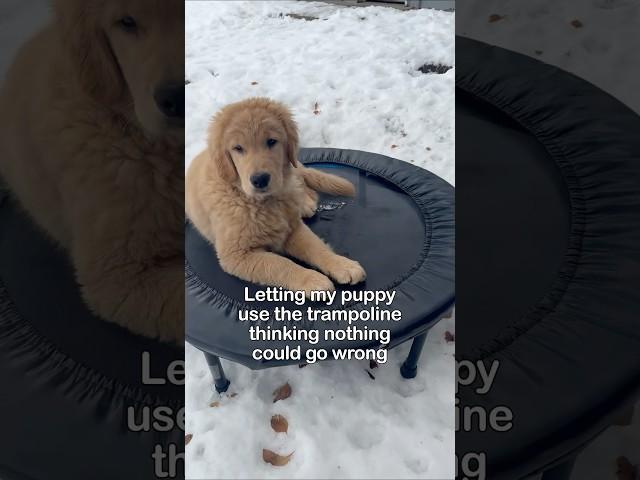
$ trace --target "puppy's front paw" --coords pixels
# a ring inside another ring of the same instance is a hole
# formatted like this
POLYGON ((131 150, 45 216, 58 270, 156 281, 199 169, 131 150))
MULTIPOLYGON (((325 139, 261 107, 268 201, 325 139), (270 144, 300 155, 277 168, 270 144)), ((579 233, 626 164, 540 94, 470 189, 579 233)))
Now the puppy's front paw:
POLYGON ((357 262, 347 258, 346 257, 336 256, 327 270, 327 272, 334 280, 340 284, 349 284, 354 285, 365 280, 366 276, 366 273, 362 266, 357 262))
POLYGON ((335 287, 331 280, 326 276, 314 270, 309 270, 304 279, 300 283, 298 290, 304 290, 307 298, 311 298, 311 291, 334 291, 335 287))

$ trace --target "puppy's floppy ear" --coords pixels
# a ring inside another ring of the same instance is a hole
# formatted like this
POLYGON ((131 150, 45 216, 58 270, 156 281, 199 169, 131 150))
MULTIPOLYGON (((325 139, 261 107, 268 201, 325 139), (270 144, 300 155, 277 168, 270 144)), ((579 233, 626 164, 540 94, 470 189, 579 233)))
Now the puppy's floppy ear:
POLYGON ((299 140, 297 126, 289 109, 282 105, 281 108, 282 111, 281 118, 287 138, 286 152, 289 161, 293 167, 297 167, 298 163, 297 160, 298 156, 299 140))
POLYGON ((78 78, 85 92, 101 103, 112 103, 121 99, 125 90, 125 86, 123 77, 107 36, 100 24, 100 16, 99 3, 92 0, 55 0, 54 5, 55 16, 61 32, 63 43, 69 53, 71 62, 77 73, 78 78))
POLYGON ((224 146, 224 132, 226 115, 224 109, 214 117, 210 126, 208 144, 208 151, 211 159, 214 163, 222 179, 228 182, 233 182, 238 178, 238 174, 232 159, 229 153, 224 146))
POLYGON ((210 148, 209 150, 211 158, 216 164, 219 173, 221 178, 228 182, 233 182, 239 177, 230 155, 225 149, 214 149, 210 148))

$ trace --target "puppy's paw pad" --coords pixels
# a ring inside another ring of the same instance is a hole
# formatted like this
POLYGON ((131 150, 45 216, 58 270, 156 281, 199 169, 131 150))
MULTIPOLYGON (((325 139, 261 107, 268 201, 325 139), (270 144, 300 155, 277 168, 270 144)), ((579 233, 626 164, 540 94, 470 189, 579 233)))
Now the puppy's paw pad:
POLYGON ((349 284, 354 285, 365 280, 366 276, 366 273, 362 266, 357 262, 343 257, 341 257, 339 261, 333 266, 328 273, 335 281, 341 284, 349 284))
POLYGON ((332 281, 326 276, 318 272, 314 271, 310 271, 307 277, 301 284, 300 290, 304 290, 307 298, 311 298, 311 291, 334 291, 335 287, 332 281))

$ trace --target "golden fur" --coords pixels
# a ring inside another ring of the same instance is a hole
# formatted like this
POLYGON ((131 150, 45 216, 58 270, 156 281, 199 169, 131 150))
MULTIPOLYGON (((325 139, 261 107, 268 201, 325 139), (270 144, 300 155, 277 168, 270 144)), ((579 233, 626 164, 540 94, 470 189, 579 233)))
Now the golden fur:
POLYGON ((184 87, 183 31, 183 2, 175 0, 54 0, 54 20, 20 50, 0 93, 0 175, 29 214, 70 255, 84 300, 96 314, 142 335, 180 343, 184 336, 183 249, 183 190, 184 119, 170 118, 158 110, 153 91, 172 82, 184 87), (134 18, 138 28, 135 32, 120 19, 134 18))
POLYGON ((354 186, 342 178, 303 166, 297 161, 298 139, 297 128, 288 109, 282 104, 263 98, 253 98, 226 106, 214 117, 209 131, 208 148, 193 159, 186 177, 186 205, 187 215, 199 231, 214 244, 221 266, 227 272, 245 280, 264 285, 281 286, 291 290, 303 290, 308 294, 315 290, 333 290, 334 286, 330 278, 341 284, 355 284, 364 280, 365 272, 357 262, 336 254, 302 222, 302 218, 315 213, 319 191, 339 195, 354 195, 354 186), (265 173, 271 175, 267 189, 256 188, 251 182, 251 176, 265 173), (303 267, 283 256, 284 253, 317 268, 323 273, 303 267))

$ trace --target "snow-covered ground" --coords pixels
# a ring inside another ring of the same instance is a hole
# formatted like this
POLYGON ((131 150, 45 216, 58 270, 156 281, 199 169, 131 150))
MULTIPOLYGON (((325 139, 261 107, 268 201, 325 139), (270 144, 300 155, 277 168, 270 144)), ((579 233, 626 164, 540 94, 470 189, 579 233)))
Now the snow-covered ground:
MULTIPOLYGON (((346 8, 320 3, 296 2, 186 2, 186 104, 187 110, 186 163, 205 146, 205 130, 212 114, 227 103, 253 96, 270 96, 290 106, 299 125, 302 146, 348 148, 373 151, 414 163, 454 183, 454 69, 444 74, 422 74, 416 70, 425 63, 454 65, 454 14, 428 10, 404 12, 384 7, 346 8), (287 13, 317 17, 311 21, 289 17, 287 13)), ((367 373, 369 362, 324 362, 301 369, 296 366, 254 372, 242 366, 223 362, 232 381, 230 392, 238 395, 212 398, 210 374, 200 352, 187 345, 186 432, 194 436, 186 449, 186 473, 188 479, 217 478, 454 478, 454 344, 444 341, 445 330, 454 331, 454 319, 447 319, 430 332, 416 379, 403 381, 398 370, 409 349, 408 343, 391 351, 388 362, 367 373), (283 455, 295 451, 287 466, 273 467, 262 460, 263 447, 283 455), (273 414, 285 415, 289 423, 288 434, 274 432, 269 423, 273 414), (273 404, 271 393, 287 381, 292 387, 292 397, 273 404), (216 408, 208 406, 214 399, 220 402, 216 408)))
MULTIPOLYGON (((637 58, 640 44, 640 0, 586 0, 579 2, 559 2, 555 0, 466 0, 457 13, 456 33, 520 52, 573 73, 587 80, 613 95, 640 114, 640 94, 637 87, 640 83, 640 63, 637 58)), ((612 426, 579 455, 571 480, 598 478, 604 480, 617 480, 615 461, 618 456, 627 456, 634 465, 640 463, 640 405, 639 403, 631 426, 612 426)))
POLYGON ((455 68, 442 75, 420 73, 417 69, 425 63, 454 65, 454 14, 430 10, 405 12, 385 7, 347 8, 315 2, 190 2, 186 3, 186 78, 190 83, 186 90, 186 163, 204 147, 206 127, 212 114, 225 104, 252 96, 267 96, 282 101, 291 108, 299 125, 302 146, 360 149, 389 155, 429 169, 452 183, 455 175, 454 160, 454 90, 455 68), (313 21, 291 18, 286 14, 300 14, 320 18, 313 21))
POLYGON ((222 361, 232 383, 227 395, 212 394, 210 375, 202 354, 188 345, 186 352, 186 431, 194 436, 186 449, 186 478, 191 480, 212 478, 267 479, 299 478, 320 479, 364 478, 397 479, 419 478, 452 479, 454 475, 454 415, 453 411, 454 383, 453 344, 444 342, 444 331, 453 327, 453 320, 445 320, 435 326, 430 333, 420 363, 418 376, 410 381, 401 378, 399 368, 408 351, 409 344, 391 350, 386 364, 370 371, 368 362, 346 361, 327 361, 301 368, 293 366, 254 371, 239 365, 222 361), (262 451, 265 447, 283 456, 295 451, 289 464, 283 467, 274 467, 263 462, 262 451), (284 416, 290 425, 288 433, 275 433, 270 426, 271 417, 278 414, 284 416), (288 399, 273 403, 272 392, 288 381, 293 393, 288 399), (219 401, 219 407, 209 407, 212 401, 219 401), (371 372, 375 380, 369 377, 367 370, 371 372))

